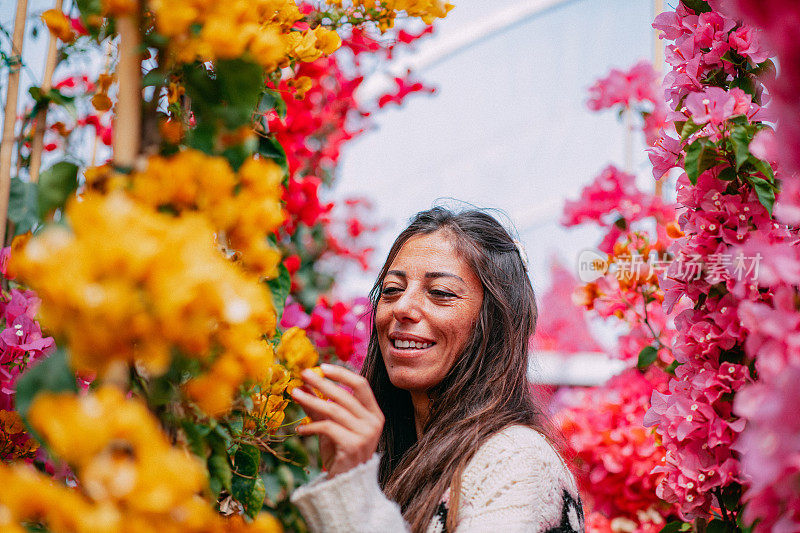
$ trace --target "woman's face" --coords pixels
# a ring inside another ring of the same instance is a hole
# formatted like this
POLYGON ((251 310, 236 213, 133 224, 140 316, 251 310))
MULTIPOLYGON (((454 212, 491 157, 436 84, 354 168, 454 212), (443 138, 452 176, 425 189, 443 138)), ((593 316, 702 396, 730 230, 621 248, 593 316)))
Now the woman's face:
POLYGON ((465 260, 458 254, 447 233, 439 231, 430 234, 413 237, 404 244, 391 264, 381 287, 381 295, 376 308, 376 326, 379 344, 389 378, 395 387, 414 392, 424 392, 442 381, 466 346, 477 320, 482 305, 483 293, 481 282, 465 260))

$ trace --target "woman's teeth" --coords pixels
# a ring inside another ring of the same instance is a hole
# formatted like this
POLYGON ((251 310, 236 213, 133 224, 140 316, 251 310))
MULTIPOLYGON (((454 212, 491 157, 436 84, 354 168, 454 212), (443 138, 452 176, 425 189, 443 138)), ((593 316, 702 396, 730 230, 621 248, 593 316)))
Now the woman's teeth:
POLYGON ((404 340, 398 340, 396 339, 391 342, 395 348, 402 349, 424 349, 430 347, 434 343, 426 343, 404 340))

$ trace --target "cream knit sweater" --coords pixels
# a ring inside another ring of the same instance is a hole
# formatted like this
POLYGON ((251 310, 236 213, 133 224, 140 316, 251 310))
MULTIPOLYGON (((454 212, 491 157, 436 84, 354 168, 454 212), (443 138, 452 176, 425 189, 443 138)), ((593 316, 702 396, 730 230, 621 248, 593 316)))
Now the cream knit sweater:
MULTIPOLYGON (((479 533, 566 532, 583 531, 583 516, 580 499, 572 476, 557 453, 539 432, 524 426, 511 426, 491 437, 478 450, 464 471, 461 484, 461 496, 455 533, 479 533)), ((295 491, 291 498, 300 510, 312 533, 396 533, 409 531, 408 524, 403 519, 398 505, 385 497, 378 484, 377 475, 379 456, 375 454, 369 461, 330 479, 325 474, 295 491)), ((441 533, 445 531, 448 495, 446 494, 426 533, 441 533)))

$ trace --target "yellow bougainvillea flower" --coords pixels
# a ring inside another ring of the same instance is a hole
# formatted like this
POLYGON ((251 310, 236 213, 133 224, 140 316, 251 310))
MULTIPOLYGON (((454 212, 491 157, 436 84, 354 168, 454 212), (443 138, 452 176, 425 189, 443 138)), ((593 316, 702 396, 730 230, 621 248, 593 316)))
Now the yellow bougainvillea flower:
POLYGON ((11 260, 12 268, 42 297, 41 320, 53 333, 69 341, 71 362, 74 369, 94 371, 102 375, 113 361, 140 362, 151 373, 158 374, 167 369, 174 349, 187 356, 207 360, 213 350, 221 350, 237 360, 241 369, 240 384, 248 378, 247 372, 262 367, 264 376, 272 362, 271 348, 260 337, 275 333, 276 316, 267 287, 226 259, 215 245, 213 230, 204 217, 189 212, 175 218, 134 202, 120 190, 104 196, 91 193, 68 204, 65 212, 73 232, 61 227, 50 227, 35 237, 11 260))
POLYGON ((312 88, 312 81, 310 77, 306 76, 301 76, 296 78, 295 78, 288 81, 287 85, 294 88, 295 92, 294 97, 297 99, 302 100, 305 96, 306 92, 312 88))
POLYGON ((278 345, 275 351, 276 355, 294 375, 299 375, 304 369, 314 367, 317 363, 318 359, 318 355, 313 345, 306 335, 305 331, 297 327, 293 327, 284 332, 278 345))
POLYGON ((207 476, 201 460, 184 449, 173 447, 154 417, 140 400, 125 397, 121 391, 106 386, 84 395, 43 393, 35 398, 30 411, 31 422, 51 444, 53 452, 70 463, 79 481, 80 491, 62 485, 26 464, 0 465, 0 528, 4 531, 27 531, 19 525, 26 522, 41 522, 52 531, 67 531, 79 533, 130 533, 156 530, 169 533, 202 532, 281 533, 280 522, 267 513, 260 514, 249 524, 240 517, 226 519, 214 511, 211 503, 199 496, 207 491, 207 476))
POLYGON ((42 21, 46 24, 50 32, 57 38, 66 43, 74 42, 76 35, 69 20, 61 10, 51 9, 42 13, 41 17, 42 21))
POLYGON ((257 393, 252 396, 254 406, 252 410, 248 413, 248 417, 245 422, 245 429, 252 431, 257 428, 266 429, 273 431, 281 426, 285 418, 285 414, 284 409, 288 406, 289 401, 284 399, 283 395, 275 395, 263 393, 257 393))
POLYGON ((341 45, 342 41, 338 33, 322 26, 319 26, 313 30, 316 40, 315 46, 325 55, 329 55, 336 51, 341 45))
POLYGON ((226 239, 225 246, 240 253, 241 264, 249 272, 270 279, 277 276, 280 259, 280 252, 269 243, 267 237, 280 227, 286 215, 280 203, 284 171, 271 159, 250 157, 235 174, 225 158, 210 156, 196 150, 184 150, 171 157, 151 156, 145 170, 134 174, 131 181, 130 194, 139 201, 160 209, 168 208, 171 212, 197 211, 205 216, 221 237, 226 239))
POLYGON ((207 481, 204 467, 199 459, 185 451, 171 446, 155 418, 144 403, 136 399, 127 399, 119 389, 106 386, 84 396, 46 393, 38 395, 31 406, 30 423, 46 438, 54 453, 68 462, 75 470, 87 495, 95 501, 113 501, 116 505, 144 513, 166 513, 203 490, 207 481))

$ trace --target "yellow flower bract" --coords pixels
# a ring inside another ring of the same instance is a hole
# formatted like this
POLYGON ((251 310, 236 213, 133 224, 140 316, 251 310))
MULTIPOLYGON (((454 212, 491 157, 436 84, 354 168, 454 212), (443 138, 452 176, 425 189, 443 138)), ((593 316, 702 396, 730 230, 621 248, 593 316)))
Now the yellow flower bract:
POLYGON ((197 211, 203 214, 221 237, 228 241, 223 244, 239 253, 243 267, 250 272, 269 279, 277 276, 281 253, 267 242, 267 236, 279 228, 285 217, 281 204, 283 171, 274 161, 262 158, 249 158, 235 174, 225 158, 210 156, 195 150, 186 150, 170 157, 150 157, 146 170, 133 176, 130 193, 136 200, 161 209, 168 208, 173 212, 197 211))
POLYGON ((238 364, 238 384, 246 380, 248 373, 265 375, 273 360, 271 346, 260 338, 263 334, 272 335, 276 325, 276 314, 266 287, 254 276, 244 272, 221 255, 215 243, 212 229, 204 217, 195 213, 185 213, 178 217, 158 213, 133 201, 120 190, 104 196, 92 193, 69 203, 66 212, 73 232, 60 227, 51 227, 32 239, 12 260, 15 270, 42 298, 42 321, 57 336, 69 341, 72 366, 79 370, 93 370, 103 375, 112 361, 140 362, 152 373, 161 373, 169 366, 172 350, 178 350, 186 356, 207 360, 212 350, 221 350, 224 357, 238 364))
POLYGON ((316 366, 318 359, 318 354, 310 340, 308 338, 305 331, 297 327, 293 327, 284 332, 275 351, 277 356, 294 375, 298 375, 302 370, 316 366))
POLYGON ((70 43, 75 40, 76 36, 69 20, 60 10, 51 9, 42 13, 41 17, 51 33, 57 38, 66 43, 70 43))
POLYGON ((0 527, 4 531, 27 531, 18 524, 28 521, 43 522, 50 531, 86 533, 203 532, 279 533, 283 530, 277 520, 264 512, 249 524, 239 517, 228 519, 221 517, 201 495, 207 488, 207 477, 201 461, 187 451, 172 447, 153 416, 141 401, 127 398, 117 389, 102 386, 97 391, 81 397, 70 394, 41 394, 35 399, 30 412, 31 423, 49 442, 53 451, 69 462, 78 478, 81 491, 65 487, 27 465, 0 465, 0 527))

